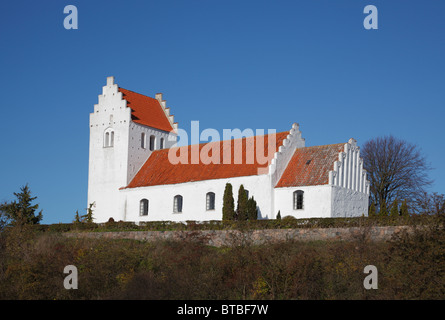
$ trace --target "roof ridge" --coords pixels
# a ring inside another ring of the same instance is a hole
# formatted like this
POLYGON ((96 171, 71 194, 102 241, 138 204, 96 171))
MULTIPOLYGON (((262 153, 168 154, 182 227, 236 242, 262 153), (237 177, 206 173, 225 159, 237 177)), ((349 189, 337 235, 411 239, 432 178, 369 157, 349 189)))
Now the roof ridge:
POLYGON ((155 98, 149 96, 135 91, 121 87, 122 86, 118 86, 118 89, 121 89, 132 92, 133 93, 141 95, 145 97, 150 98, 156 100, 155 98))
MULTIPOLYGON (((269 134, 266 134, 262 135, 256 135, 248 137, 245 137, 227 140, 221 140, 205 142, 200 143, 196 144, 191 144, 180 146, 178 146, 167 148, 155 150, 152 153, 159 151, 163 151, 167 150, 174 148, 182 148, 196 146, 203 146, 209 143, 215 143, 229 141, 234 141, 242 139, 253 138, 271 135, 269 134)), ((283 131, 281 132, 273 133, 277 135, 280 134, 288 133, 287 131, 283 131)))
POLYGON ((336 143, 330 144, 320 145, 310 146, 306 146, 301 148, 297 148, 300 149, 314 148, 317 147, 326 147, 340 145, 344 145, 348 142, 343 142, 341 143, 336 143))

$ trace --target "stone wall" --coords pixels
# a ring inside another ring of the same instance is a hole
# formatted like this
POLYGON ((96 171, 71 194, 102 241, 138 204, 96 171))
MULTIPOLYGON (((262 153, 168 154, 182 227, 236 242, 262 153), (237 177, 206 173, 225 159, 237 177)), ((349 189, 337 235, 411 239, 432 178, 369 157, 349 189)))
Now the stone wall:
POLYGON ((130 239, 144 241, 171 240, 176 241, 192 240, 199 241, 211 246, 229 246, 247 244, 259 245, 265 243, 271 243, 289 240, 304 241, 346 241, 362 239, 367 239, 371 241, 383 241, 390 240, 393 235, 404 230, 411 231, 410 227, 404 226, 388 226, 384 227, 374 227, 330 228, 292 229, 271 229, 240 231, 236 230, 208 230, 186 231, 137 231, 115 232, 69 232, 64 234, 68 237, 106 239, 130 239))

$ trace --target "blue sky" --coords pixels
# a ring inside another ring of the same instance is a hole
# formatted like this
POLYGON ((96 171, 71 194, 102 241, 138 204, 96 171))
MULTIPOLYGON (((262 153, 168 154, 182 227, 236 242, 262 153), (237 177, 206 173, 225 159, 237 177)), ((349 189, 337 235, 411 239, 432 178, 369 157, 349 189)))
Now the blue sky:
POLYGON ((0 113, 0 201, 13 199, 13 193, 28 183, 43 211, 43 223, 72 222, 76 210, 83 213, 87 205, 89 117, 108 76, 113 76, 121 87, 152 96, 161 91, 180 127, 189 130, 191 121, 200 120, 200 129, 213 128, 218 130, 238 128, 289 130, 293 122, 298 122, 307 146, 344 142, 353 136, 361 146, 367 139, 390 134, 419 146, 433 168, 431 176, 435 181, 430 191, 445 193, 444 139, 445 135, 445 1, 366 0, 236 1, 228 0, 96 1, 31 1, 15 0, 0 3, 0 88, 1 92, 0 113), (78 10, 78 30, 66 30, 63 26, 65 5, 75 5, 78 10), (363 8, 370 4, 378 8, 378 30, 365 30, 363 8))

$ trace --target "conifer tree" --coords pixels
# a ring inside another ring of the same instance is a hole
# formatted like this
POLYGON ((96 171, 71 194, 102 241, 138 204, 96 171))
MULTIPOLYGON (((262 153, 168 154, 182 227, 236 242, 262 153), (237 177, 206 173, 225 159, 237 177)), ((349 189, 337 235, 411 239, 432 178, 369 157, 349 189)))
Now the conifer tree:
POLYGON ((80 214, 79 216, 78 210, 76 210, 75 219, 74 218, 74 223, 80 223, 81 221, 80 214))
POLYGON ((391 207, 390 212, 390 217, 395 218, 399 216, 398 203, 397 199, 395 199, 391 207))
POLYGON ((230 183, 226 183, 223 199, 223 206, 222 210, 223 214, 222 220, 235 220, 236 213, 235 212, 234 200, 233 195, 232 186, 230 183))
POLYGON ((407 203, 405 198, 401 205, 400 210, 400 216, 406 217, 409 216, 407 203))
POLYGON ((93 202, 94 203, 90 203, 88 208, 86 209, 87 211, 86 215, 82 216, 83 220, 84 221, 88 223, 92 223, 94 218, 93 217, 93 211, 92 207, 93 207, 95 203, 93 202))
POLYGON ((248 199, 246 191, 243 186, 241 184, 238 193, 238 198, 236 214, 237 214, 237 220, 242 221, 247 220, 248 218, 248 214, 247 216, 248 210, 248 199))
POLYGON ((375 204, 376 203, 372 202, 369 208, 368 215, 368 216, 372 218, 376 217, 376 211, 375 204))
POLYGON ((248 220, 257 220, 258 218, 258 213, 257 204, 253 196, 249 198, 247 204, 247 216, 248 220))
POLYGON ((13 194, 16 196, 17 200, 9 203, 6 202, 0 205, 0 211, 2 211, 11 222, 12 225, 35 224, 39 224, 39 223, 43 217, 42 214, 42 210, 36 214, 36 212, 39 208, 39 204, 32 205, 32 202, 38 197, 31 197, 31 192, 27 184, 21 188, 21 192, 13 194))
POLYGON ((279 210, 276 217, 277 220, 281 220, 281 217, 280 210, 279 210))
POLYGON ((388 212, 386 205, 386 203, 383 199, 381 202, 379 213, 378 216, 381 217, 387 217, 389 213, 388 212))

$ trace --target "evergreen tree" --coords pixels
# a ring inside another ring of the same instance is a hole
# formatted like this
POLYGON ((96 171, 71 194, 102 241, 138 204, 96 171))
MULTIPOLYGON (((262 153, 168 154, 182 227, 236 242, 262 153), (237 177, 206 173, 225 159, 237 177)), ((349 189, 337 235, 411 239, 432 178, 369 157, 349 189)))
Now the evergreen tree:
POLYGON ((38 197, 31 197, 31 192, 27 184, 21 188, 21 192, 13 194, 16 196, 17 200, 9 203, 6 202, 0 205, 0 211, 4 212, 7 218, 11 223, 12 225, 35 224, 39 224, 39 223, 43 217, 42 214, 42 210, 36 214, 37 209, 38 210, 39 206, 38 204, 32 205, 32 202, 38 197))
POLYGON ((80 215, 79 214, 77 209, 76 211, 74 223, 80 223, 81 221, 80 215))
POLYGON ((381 202, 379 213, 378 216, 381 217, 387 217, 389 213, 388 212, 386 205, 386 203, 383 199, 381 202))
POLYGON ((94 206, 94 202, 92 203, 90 203, 89 206, 86 210, 87 210, 87 214, 81 217, 84 219, 82 220, 88 223, 92 223, 94 218, 93 217, 93 212, 92 207, 94 206))
POLYGON ((376 217, 376 211, 375 204, 376 203, 372 202, 369 208, 368 212, 368 216, 372 218, 376 217))
POLYGON ((277 220, 281 220, 281 217, 280 210, 279 210, 276 217, 277 220))
POLYGON ((400 210, 400 216, 406 217, 409 216, 407 203, 405 198, 401 205, 400 210))
POLYGON ((399 216, 398 203, 397 199, 395 199, 391 207, 390 212, 390 217, 395 218, 399 216))
POLYGON ((257 204, 253 196, 252 197, 248 199, 247 206, 247 216, 248 220, 257 220, 258 218, 258 213, 257 204))
POLYGON ((223 199, 223 206, 222 210, 223 214, 222 220, 235 220, 236 212, 235 214, 234 200, 233 195, 232 186, 230 183, 226 183, 223 199))
POLYGON ((247 194, 242 184, 240 187, 238 193, 238 198, 236 214, 237 214, 237 220, 242 221, 249 219, 247 213, 248 209, 248 199, 247 194))

